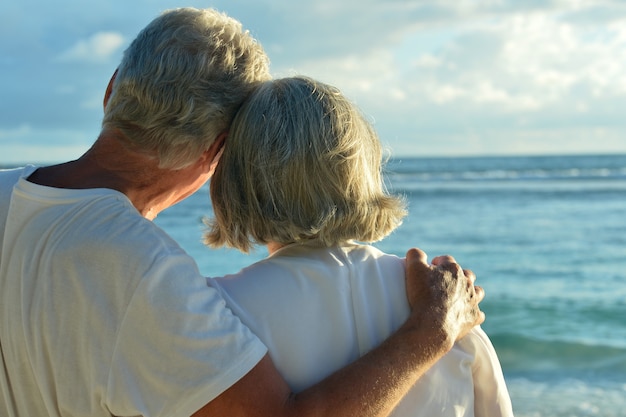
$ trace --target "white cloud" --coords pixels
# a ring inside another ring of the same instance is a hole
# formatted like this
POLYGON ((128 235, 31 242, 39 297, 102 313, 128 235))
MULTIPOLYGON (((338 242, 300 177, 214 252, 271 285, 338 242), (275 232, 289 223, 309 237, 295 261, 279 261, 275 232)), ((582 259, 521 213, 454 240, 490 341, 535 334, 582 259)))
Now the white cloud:
POLYGON ((124 43, 124 38, 120 33, 114 32, 99 32, 86 39, 79 41, 69 49, 62 53, 59 57, 59 61, 105 62, 108 61, 119 49, 124 43))
POLYGON ((430 54, 423 54, 418 57, 413 64, 415 68, 436 69, 442 67, 442 61, 438 58, 430 54))
MULTIPOLYGON (((414 151, 414 137, 434 138, 420 145, 438 153, 524 152, 587 151, 597 145, 599 151, 621 149, 626 153, 626 121, 620 113, 626 106, 626 3, 620 0, 330 0, 313 1, 263 0, 214 0, 215 7, 242 21, 268 50, 276 76, 303 73, 338 86, 376 121, 382 138, 391 138, 395 152, 414 151), (583 136, 594 138, 592 147, 583 136)), ((44 2, 33 12, 17 0, 9 0, 9 25, 0 29, 6 36, 0 37, 0 88, 7 104, 0 106, 1 147, 21 131, 33 142, 50 140, 44 136, 49 128, 88 126, 99 127, 101 96, 123 44, 163 9, 180 6, 173 0, 139 0, 136 8, 123 7, 121 0, 86 5, 75 0, 60 0, 52 6, 44 2), (44 74, 37 74, 37 63, 50 61, 55 56, 44 74), (30 135, 14 126, 23 123, 32 127, 30 135)), ((53 136, 63 147, 66 139, 58 131, 53 136)), ((189 4, 206 7, 205 0, 189 0, 189 4)), ((82 136, 93 140, 92 133, 82 136)))
MULTIPOLYGON (((498 119, 513 117, 510 122, 523 118, 528 126, 541 125, 553 114, 560 124, 577 123, 575 116, 581 113, 604 120, 608 104, 617 100, 626 101, 626 21, 614 20, 608 25, 587 23, 578 25, 563 18, 567 10, 546 12, 515 13, 473 20, 456 33, 432 51, 423 51, 420 45, 418 56, 400 56, 390 51, 386 57, 373 51, 361 56, 359 61, 366 70, 360 70, 347 80, 335 75, 342 85, 356 85, 360 76, 379 81, 366 94, 378 94, 372 98, 359 97, 359 101, 369 103, 378 120, 384 119, 383 111, 391 107, 409 117, 417 110, 431 105, 430 113, 445 123, 449 116, 443 109, 474 116, 478 114, 486 123, 489 116, 496 124, 498 119), (402 100, 401 105, 393 106, 393 100, 402 100), (397 90, 403 91, 404 95, 390 94, 397 90), (437 116, 438 112, 446 116, 437 116)), ((329 74, 339 72, 332 64, 324 62, 329 74)), ((353 94, 360 94, 359 89, 352 89, 353 94)))

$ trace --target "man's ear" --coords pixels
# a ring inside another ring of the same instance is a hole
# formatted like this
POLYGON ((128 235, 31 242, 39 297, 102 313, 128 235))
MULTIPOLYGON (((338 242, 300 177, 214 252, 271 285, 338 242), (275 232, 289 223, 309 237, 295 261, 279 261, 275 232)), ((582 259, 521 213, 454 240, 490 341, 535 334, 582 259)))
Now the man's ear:
POLYGON ((118 72, 118 69, 116 69, 111 78, 107 86, 104 97, 103 103, 103 107, 106 108, 106 106, 112 93, 113 85, 118 72))
POLYGON ((223 153, 224 147, 228 132, 223 132, 218 136, 210 147, 206 150, 204 155, 205 161, 209 163, 208 167, 212 175, 216 168, 223 153))

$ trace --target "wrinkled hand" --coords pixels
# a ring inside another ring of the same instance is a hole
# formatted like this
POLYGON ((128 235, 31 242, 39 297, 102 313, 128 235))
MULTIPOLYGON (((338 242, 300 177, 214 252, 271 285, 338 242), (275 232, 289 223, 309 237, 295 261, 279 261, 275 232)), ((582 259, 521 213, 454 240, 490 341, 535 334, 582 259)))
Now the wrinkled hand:
POLYGON ((476 277, 472 271, 462 269, 452 256, 440 256, 433 259, 432 264, 427 264, 427 255, 421 250, 414 248, 407 251, 406 262, 406 281, 407 295, 412 312, 416 319, 420 317, 424 325, 431 324, 434 332, 440 331, 444 337, 450 344, 466 335, 473 327, 484 322, 485 316, 478 305, 484 297, 484 290, 479 286, 474 285, 476 277))

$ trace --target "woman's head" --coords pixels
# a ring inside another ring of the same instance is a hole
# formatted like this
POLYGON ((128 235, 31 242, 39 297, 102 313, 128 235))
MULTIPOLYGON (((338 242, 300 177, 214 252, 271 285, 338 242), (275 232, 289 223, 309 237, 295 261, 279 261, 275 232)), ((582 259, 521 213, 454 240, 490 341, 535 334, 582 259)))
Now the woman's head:
POLYGON ((381 175, 382 149, 377 134, 358 109, 335 88, 305 77, 292 77, 266 82, 257 88, 239 110, 231 127, 222 158, 211 182, 211 196, 215 215, 205 236, 205 242, 212 247, 225 245, 248 251, 252 244, 274 242, 285 244, 314 240, 328 246, 351 240, 370 242, 381 239, 396 228, 405 214, 403 200, 386 194, 381 175))
POLYGON ((222 132, 226 131, 237 108, 258 83, 269 79, 269 61, 262 48, 237 21, 212 9, 181 8, 167 11, 155 19, 138 35, 125 52, 114 82, 111 95, 106 104, 103 127, 121 132, 128 145, 137 150, 155 156, 163 168, 181 168, 195 162, 222 132))

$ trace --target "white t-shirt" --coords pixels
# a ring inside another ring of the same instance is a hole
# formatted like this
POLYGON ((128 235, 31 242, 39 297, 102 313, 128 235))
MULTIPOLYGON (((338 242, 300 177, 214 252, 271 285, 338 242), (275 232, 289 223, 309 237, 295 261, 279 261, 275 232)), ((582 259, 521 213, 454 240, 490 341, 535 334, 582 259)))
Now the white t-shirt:
MULTIPOLYGON (((295 392, 313 384, 358 358, 379 344, 404 323, 409 314, 404 277, 404 259, 385 254, 371 246, 347 244, 341 247, 321 248, 308 245, 292 245, 282 248, 271 256, 233 275, 208 280, 208 284, 219 289, 233 311, 266 344, 278 369, 295 392)), ((393 416, 479 416, 513 416, 510 400, 496 352, 484 331, 478 327, 458 343, 419 380, 395 411, 393 416)))
POLYGON ((2 358, 0 372, 0 413, 3 417, 76 416, 188 416, 216 397, 254 367, 268 350, 226 307, 223 300, 215 290, 207 286, 194 261, 161 229, 141 216, 124 195, 109 189, 70 190, 38 186, 25 180, 36 168, 29 168, 0 172, 0 338, 2 358))

